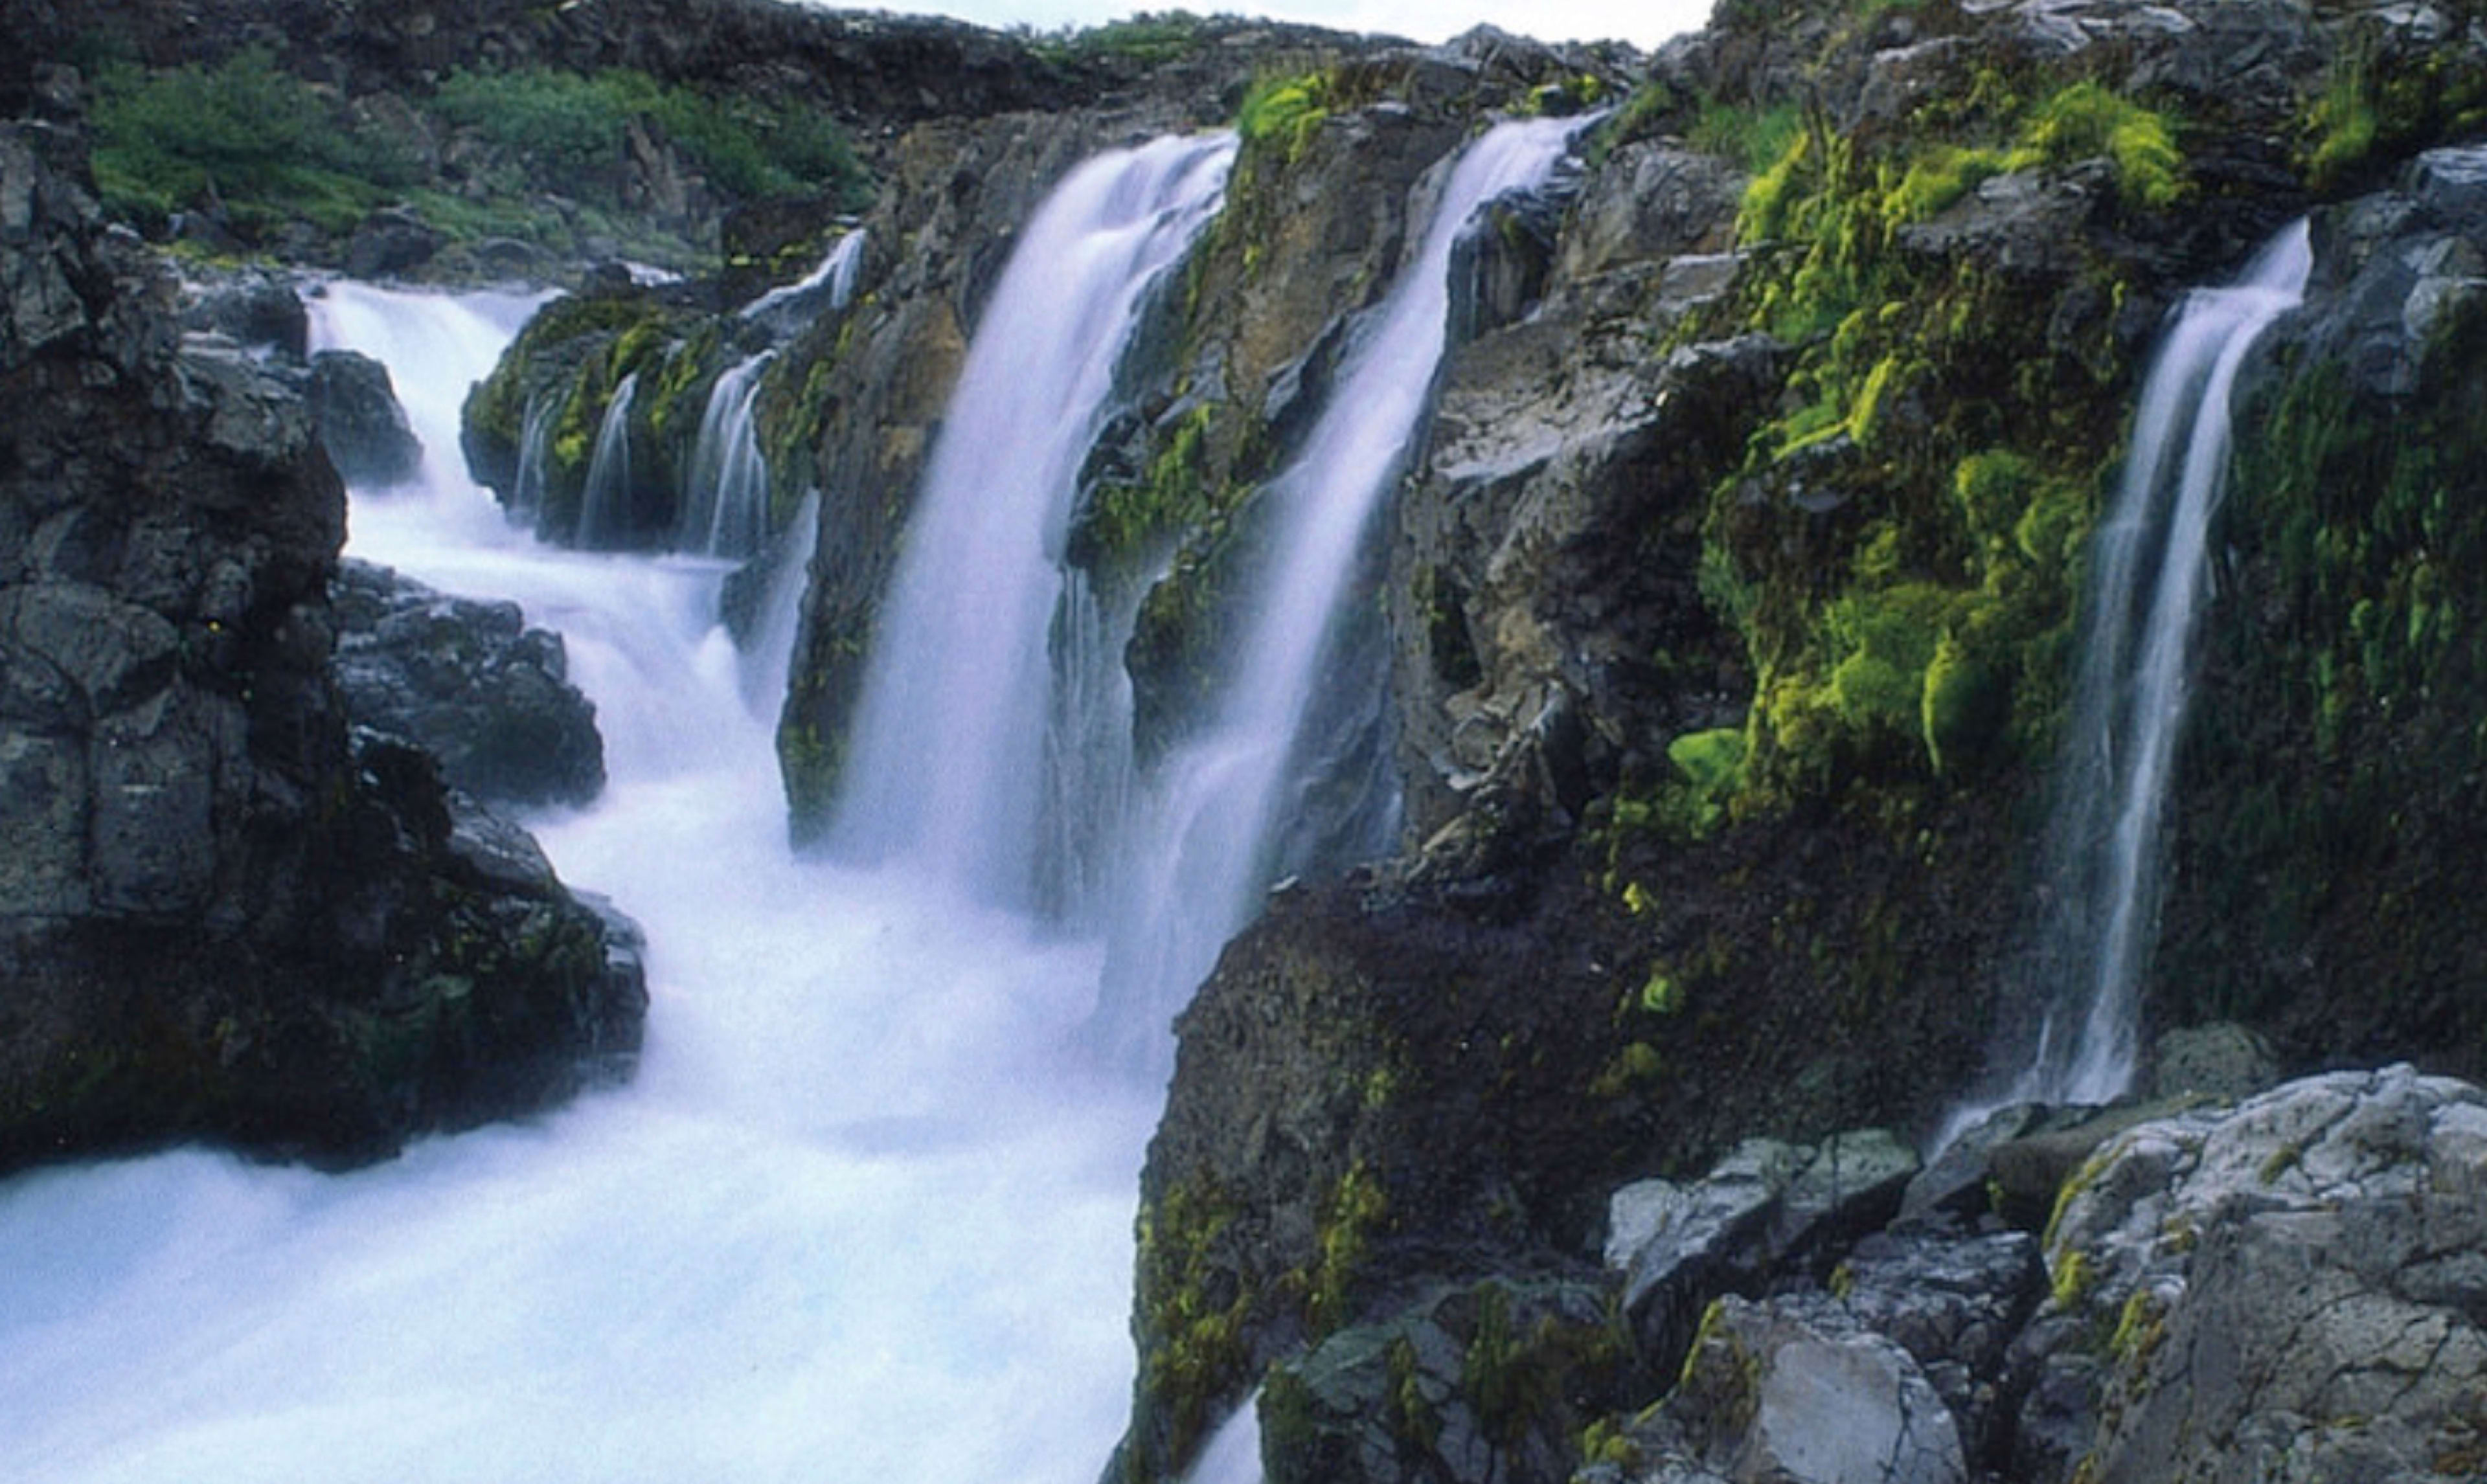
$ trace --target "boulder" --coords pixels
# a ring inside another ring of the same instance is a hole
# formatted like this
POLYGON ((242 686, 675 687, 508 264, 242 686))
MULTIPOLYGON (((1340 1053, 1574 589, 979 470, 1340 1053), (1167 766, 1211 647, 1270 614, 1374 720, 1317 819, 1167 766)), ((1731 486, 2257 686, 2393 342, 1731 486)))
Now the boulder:
POLYGON ((1609 1321, 1607 1292, 1597 1283, 1551 1278, 1482 1284, 1435 1292, 1388 1321, 1341 1331, 1302 1356, 1280 1361, 1264 1383, 1260 1404, 1264 1479, 1270 1484, 1493 1484, 1503 1479, 1559 1479, 1570 1467, 1576 1437, 1585 1421, 1622 1395, 1617 1384, 1630 1370, 1629 1352, 1609 1321))
POLYGON ((185 330, 223 334, 243 346, 265 348, 297 360, 308 355, 309 317, 292 279, 261 272, 247 272, 209 283, 192 291, 182 320, 185 330))
POLYGON ((2016 1359, 2042 1404, 2051 1389, 2085 1396, 2097 1421, 2070 1469, 2084 1478, 2335 1481, 2473 1472, 2487 1384, 2487 1092, 2398 1065, 2376 1072, 2337 1073, 2284 1085, 2223 1113, 2202 1112, 2144 1124, 2119 1135, 2086 1167, 2067 1197, 2047 1250, 2054 1294, 2016 1359))
POLYGON ((357 352, 329 350, 311 357, 307 396, 319 439, 342 480, 350 486, 377 489, 411 482, 421 476, 424 450, 396 396, 386 367, 357 352))
POLYGON ((1954 1419, 1905 1348, 1859 1326, 1833 1303, 1818 1298, 1756 1302, 1730 1297, 1710 1308, 1674 1393, 1631 1428, 1627 1463, 1605 1475, 1637 1484, 1683 1484, 1707 1479, 1803 1484, 1966 1484, 1970 1474, 1954 1419))
POLYGON ((1698 1182, 1643 1181, 1625 1187, 1612 1197, 1605 1253, 1607 1265, 1624 1276, 1623 1304, 1644 1351, 1663 1373, 1678 1362, 1706 1305, 1724 1292, 1758 1293, 1771 1284, 1826 1272, 1831 1256, 1890 1220, 1920 1163, 1914 1150, 1884 1130, 1837 1135, 1815 1146, 1797 1146, 1771 1140, 1747 1140, 1698 1182))
POLYGON ((560 635, 527 626, 517 604, 451 598, 380 566, 350 561, 342 563, 332 591, 339 629, 335 670, 349 713, 357 724, 408 740, 434 755, 449 784, 496 806, 583 805, 604 787, 603 755, 593 704, 568 681, 566 652, 560 635))

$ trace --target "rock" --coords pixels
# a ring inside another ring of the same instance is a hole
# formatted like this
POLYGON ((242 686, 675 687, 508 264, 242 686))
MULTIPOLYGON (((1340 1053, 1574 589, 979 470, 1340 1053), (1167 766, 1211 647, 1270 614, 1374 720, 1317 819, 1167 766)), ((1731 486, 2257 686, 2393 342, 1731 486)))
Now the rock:
POLYGON ((630 1064, 646 1002, 632 936, 571 898, 520 838, 447 796, 431 758, 398 741, 350 732, 329 669, 333 638, 327 587, 343 537, 344 491, 315 440, 298 383, 220 333, 181 336, 172 281, 125 237, 103 233, 70 140, 22 124, 0 134, 0 1168, 183 1139, 210 1138, 265 1154, 344 1164, 384 1156, 415 1134, 537 1110, 630 1064))
POLYGON ((604 787, 603 753, 592 703, 567 681, 565 649, 559 635, 526 626, 517 605, 450 598, 384 568, 351 561, 342 563, 334 589, 339 632, 335 672, 349 714, 357 724, 414 742, 436 756, 449 783, 492 804, 508 806, 583 805, 604 787))
POLYGON ((182 317, 184 329, 223 334, 245 347, 263 347, 297 360, 308 356, 309 316, 292 280, 262 273, 249 273, 208 285, 195 292, 182 317))
POLYGON ((2047 1223, 2066 1183, 2100 1147, 2127 1129, 2176 1111, 2185 1103, 2173 1101, 2148 1104, 2120 1104, 2102 1109, 2072 1108, 2054 1111, 2029 1132, 1996 1143, 1987 1152, 1986 1163, 1997 1195, 1997 1213, 2014 1224, 2035 1231, 2047 1223))
POLYGON ((1607 1264, 1624 1275, 1623 1305, 1645 1351, 1662 1373, 1677 1363, 1706 1305, 1723 1292, 1752 1291, 1827 1267, 1830 1254, 1891 1219, 1919 1162, 1914 1151, 1884 1130, 1837 1135, 1816 1146, 1799 1147, 1769 1140, 1748 1140, 1693 1185, 1650 1180, 1626 1187, 1613 1196, 1605 1251, 1607 1264))
POLYGON ((2158 1039, 2150 1061, 2153 1100, 2194 1099, 2237 1101, 2266 1089, 2281 1079, 2277 1057, 2265 1039, 2249 1028, 2229 1022, 2168 1031, 2158 1039))
POLYGON ((1601 1285, 1556 1280, 1493 1282, 1436 1293, 1384 1323, 1342 1331, 1299 1358, 1279 1362, 1264 1384, 1260 1405, 1264 1475, 1269 1484, 1393 1484, 1424 1480, 1475 1484, 1514 1478, 1560 1478, 1570 1470, 1582 1422, 1619 1396, 1616 1383, 1628 1370, 1626 1353, 1607 1319, 1607 1297, 1601 1285))
POLYGON ((2006 1231, 1970 1236, 1879 1233, 1866 1238, 1844 1256, 1830 1283, 1846 1309, 1865 1328, 1897 1343, 1913 1357, 1953 1417, 1968 1458, 1980 1469, 2006 1452, 2015 1427, 2015 1397, 2004 1384, 2011 1348, 2048 1290, 2038 1240, 2026 1232, 2006 1231))
POLYGON ((1862 1329, 1829 1303, 1783 1300, 1760 1304, 1728 1297, 1710 1310, 1676 1391, 1656 1414, 1635 1426, 1635 1442, 1651 1457, 1630 1477, 1637 1481, 1714 1477, 1803 1484, 1965 1484, 1969 1474, 1954 1420, 1905 1349, 1862 1329))
POLYGON ((319 437, 342 480, 350 486, 379 489, 409 482, 421 476, 424 449, 410 426, 384 366, 356 352, 330 350, 312 357, 307 395, 319 437))
POLYGON ((2473 1445, 2487 1392, 2487 1092, 2400 1066, 2372 1073, 2339 1073, 2284 1085, 2224 1113, 2195 1113, 2131 1128, 2103 1150, 2067 1199, 2047 1253, 2055 1292, 2024 1352, 2042 1384, 2091 1395, 2098 1421, 2076 1467, 2093 1478, 2343 1479, 2430 1474, 2473 1445), (2107 1336, 2087 1365, 2080 1363, 2081 1334, 2107 1336))
POLYGON ((371 279, 400 276, 424 266, 438 253, 446 240, 443 234, 409 210, 385 208, 372 212, 355 230, 347 247, 346 272, 352 278, 371 279))

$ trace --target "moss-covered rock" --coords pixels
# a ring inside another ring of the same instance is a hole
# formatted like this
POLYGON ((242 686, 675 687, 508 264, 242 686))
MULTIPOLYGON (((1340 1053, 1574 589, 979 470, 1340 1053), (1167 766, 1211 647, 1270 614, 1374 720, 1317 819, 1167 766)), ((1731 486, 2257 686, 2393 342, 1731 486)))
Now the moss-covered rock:
POLYGON ((547 540, 625 548, 660 546, 675 534, 684 478, 710 392, 734 356, 730 323, 711 317, 693 292, 624 285, 556 297, 530 319, 491 373, 470 393, 463 411, 461 441, 473 476, 547 540), (589 474, 613 408, 626 383, 632 389, 622 433, 628 440, 627 480, 602 494, 597 520, 586 518, 589 474))

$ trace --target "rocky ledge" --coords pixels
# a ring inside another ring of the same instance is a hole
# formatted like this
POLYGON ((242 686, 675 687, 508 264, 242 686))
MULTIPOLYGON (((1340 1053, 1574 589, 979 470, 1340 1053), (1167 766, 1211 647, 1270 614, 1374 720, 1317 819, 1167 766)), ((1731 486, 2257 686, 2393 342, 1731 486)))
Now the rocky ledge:
POLYGON ((384 1154, 415 1133, 531 1111, 630 1064, 646 1002, 633 929, 563 890, 530 840, 444 786, 429 755, 350 725, 330 670, 336 623, 328 593, 343 536, 344 489, 317 444, 302 391, 220 336, 182 337, 169 278, 131 239, 103 228, 74 136, 41 124, 0 129, 0 1165, 203 1136, 263 1152, 342 1163, 384 1154))
POLYGON ((1920 1171, 1909 1147, 1876 1130, 1803 1146, 1749 1140, 1699 1181, 1635 1183, 1612 1197, 1602 1265, 1437 1286, 1386 1322, 1350 1328, 1270 1371, 1259 1402, 1270 1478, 1354 1481, 1573 1477, 1575 1484, 1845 1484, 1864 1482, 2475 1478, 2487 1453, 2487 1092, 2403 1066, 2293 1082, 2238 1104, 2146 1117, 2073 1118, 2036 1139, 2088 1147, 2041 1235, 1984 1213, 1980 1174, 2009 1168, 2028 1140, 2004 1139, 1920 1171))

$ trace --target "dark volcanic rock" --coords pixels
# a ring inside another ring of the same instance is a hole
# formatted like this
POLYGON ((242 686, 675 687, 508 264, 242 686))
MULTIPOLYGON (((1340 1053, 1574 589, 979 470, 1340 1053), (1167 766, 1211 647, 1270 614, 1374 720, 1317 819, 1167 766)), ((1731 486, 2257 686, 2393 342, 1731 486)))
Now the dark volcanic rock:
POLYGON ((384 365, 353 351, 322 351, 311 359, 307 395, 318 437, 343 481, 355 487, 382 488, 408 482, 420 476, 424 450, 409 425, 384 365))
POLYGON ((593 704, 568 681, 565 647, 559 635, 527 626, 517 604, 451 598, 384 568, 350 561, 342 563, 332 591, 338 639, 335 669, 348 712, 356 724, 410 741, 435 756, 448 784, 495 805, 585 804, 601 792, 605 776, 593 704))
POLYGON ((333 633, 327 591, 343 532, 344 497, 295 390, 225 341, 179 344, 169 279, 98 221, 73 141, 38 125, 0 128, 0 1164, 198 1135, 326 1161, 376 1157, 421 1131, 536 1109, 629 1063, 646 1002, 630 940, 521 855, 461 846, 489 833, 441 784, 431 757, 399 742, 350 736, 328 670, 333 633))

